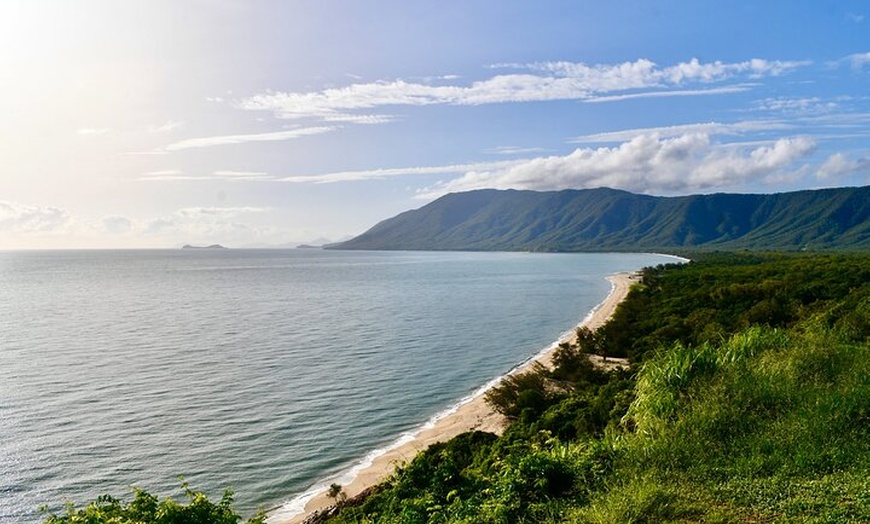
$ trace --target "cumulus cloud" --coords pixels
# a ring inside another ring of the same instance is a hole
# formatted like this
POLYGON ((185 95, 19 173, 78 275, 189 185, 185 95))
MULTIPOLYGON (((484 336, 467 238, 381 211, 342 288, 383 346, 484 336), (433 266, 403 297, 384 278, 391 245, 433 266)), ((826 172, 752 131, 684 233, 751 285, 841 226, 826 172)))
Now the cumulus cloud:
POLYGON ((61 230, 71 222, 70 218, 67 212, 61 208, 51 207, 29 206, 14 202, 0 201, 0 231, 12 233, 47 233, 61 230))
POLYGON ((678 85, 691 81, 708 82, 720 81, 744 74, 750 78, 760 78, 764 76, 778 76, 792 70, 810 64, 806 61, 773 61, 757 59, 734 63, 726 63, 719 61, 702 63, 696 57, 689 61, 662 68, 650 60, 645 59, 614 65, 605 65, 589 66, 582 63, 562 62, 545 62, 526 64, 527 69, 551 72, 559 76, 581 78, 593 85, 597 85, 599 90, 618 90, 668 84, 678 85))
POLYGON ((870 158, 851 159, 842 153, 838 152, 830 156, 818 169, 816 176, 821 179, 827 179, 845 176, 864 171, 870 172, 870 158))
POLYGON ((267 208, 255 207, 189 207, 180 209, 168 215, 147 221, 144 226, 143 233, 147 235, 152 235, 178 237, 186 237, 194 239, 211 239, 249 237, 256 234, 256 228, 239 220, 241 216, 269 211, 267 208))
POLYGON ((120 235, 129 233, 134 229, 134 225, 133 221, 126 217, 114 215, 105 217, 101 220, 102 230, 107 233, 114 235, 120 235))
POLYGON ((557 190, 571 188, 612 187, 638 192, 688 192, 737 185, 750 180, 769 180, 782 175, 783 171, 815 151, 815 142, 805 137, 779 139, 770 144, 752 147, 714 144, 706 133, 690 133, 668 138, 653 134, 638 136, 615 147, 580 148, 567 155, 536 158, 503 169, 470 171, 459 178, 421 191, 420 196, 427 198, 449 192, 486 188, 548 190, 557 190))
POLYGON ((309 127, 273 132, 253 134, 227 135, 186 139, 165 146, 162 150, 170 152, 194 148, 203 148, 223 145, 238 144, 251 142, 270 141, 279 141, 326 133, 337 129, 336 127, 322 126, 320 127, 309 127))
POLYGON ((663 68, 646 58, 632 62, 593 65, 571 62, 541 62, 526 64, 499 64, 501 68, 510 67, 523 72, 496 75, 489 78, 462 85, 448 82, 458 79, 444 76, 438 84, 399 80, 362 83, 314 92, 283 92, 269 91, 243 99, 236 104, 242 109, 270 111, 280 118, 314 117, 329 120, 358 111, 388 106, 467 105, 562 100, 611 101, 640 96, 682 96, 719 94, 746 90, 751 87, 747 85, 697 89, 685 89, 691 85, 700 85, 735 79, 752 79, 781 75, 809 63, 805 62, 756 59, 734 63, 713 62, 703 63, 696 59, 663 68))

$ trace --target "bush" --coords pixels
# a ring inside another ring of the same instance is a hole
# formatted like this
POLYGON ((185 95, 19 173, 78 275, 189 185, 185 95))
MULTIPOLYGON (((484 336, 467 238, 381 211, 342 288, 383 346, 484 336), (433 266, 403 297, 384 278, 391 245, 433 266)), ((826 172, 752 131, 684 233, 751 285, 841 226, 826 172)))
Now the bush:
POLYGON ((485 394, 485 400, 497 412, 511 419, 517 419, 525 411, 529 414, 538 414, 543 412, 551 402, 551 395, 547 390, 547 381, 549 377, 549 371, 539 363, 535 363, 529 371, 517 374, 508 375, 498 384, 488 390, 485 394))
MULTIPOLYGON (((138 488, 133 488, 134 499, 126 502, 108 495, 101 496, 80 510, 69 504, 63 515, 49 514, 44 524, 237 524, 242 518, 232 508, 233 499, 231 490, 226 490, 218 503, 211 502, 205 494, 191 490, 185 482, 181 487, 188 500, 187 504, 180 503, 168 497, 159 502, 158 497, 138 488)), ((265 524, 265 514, 259 513, 247 521, 248 524, 265 524)))

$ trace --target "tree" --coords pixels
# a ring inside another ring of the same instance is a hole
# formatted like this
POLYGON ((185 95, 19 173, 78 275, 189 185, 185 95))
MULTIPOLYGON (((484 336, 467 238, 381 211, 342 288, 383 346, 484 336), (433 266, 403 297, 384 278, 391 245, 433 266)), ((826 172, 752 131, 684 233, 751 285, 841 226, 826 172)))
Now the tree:
MULTIPOLYGON (((133 488, 134 497, 132 501, 126 502, 109 495, 102 495, 83 508, 77 509, 70 503, 66 508, 64 514, 60 515, 49 513, 44 524, 237 524, 243 519, 232 507, 233 499, 231 490, 226 490, 218 503, 211 502, 205 494, 190 489, 187 483, 183 483, 182 488, 188 500, 187 504, 176 502, 170 496, 159 502, 158 497, 138 488, 133 488)), ((246 524, 265 524, 266 517, 263 512, 259 512, 248 520, 246 524)))
POLYGON ((336 483, 332 483, 327 491, 327 496, 335 500, 336 506, 341 507, 347 499, 347 496, 343 489, 341 485, 336 483))

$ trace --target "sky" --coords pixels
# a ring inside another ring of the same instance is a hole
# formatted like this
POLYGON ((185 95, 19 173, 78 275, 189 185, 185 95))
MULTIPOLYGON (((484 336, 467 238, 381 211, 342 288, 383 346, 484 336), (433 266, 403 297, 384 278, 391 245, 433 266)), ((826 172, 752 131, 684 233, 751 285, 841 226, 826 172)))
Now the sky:
POLYGON ((334 241, 357 235, 380 221, 449 193, 483 188, 549 190, 607 187, 660 196, 723 192, 766 193, 869 184, 870 175, 870 5, 865 1, 688 1, 342 0, 0 0, 0 249, 109 248, 172 248, 187 243, 250 247, 334 241))

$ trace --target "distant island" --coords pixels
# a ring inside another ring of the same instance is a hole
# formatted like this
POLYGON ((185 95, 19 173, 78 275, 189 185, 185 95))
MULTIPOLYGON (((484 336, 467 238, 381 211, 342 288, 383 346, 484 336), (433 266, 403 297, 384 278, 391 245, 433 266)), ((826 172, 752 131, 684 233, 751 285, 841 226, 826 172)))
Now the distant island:
POLYGON ((219 244, 213 244, 206 246, 197 246, 189 244, 182 245, 182 249, 227 249, 226 247, 219 244))
POLYGON ((304 244, 300 244, 296 246, 296 249, 320 249, 323 247, 318 245, 304 244))

